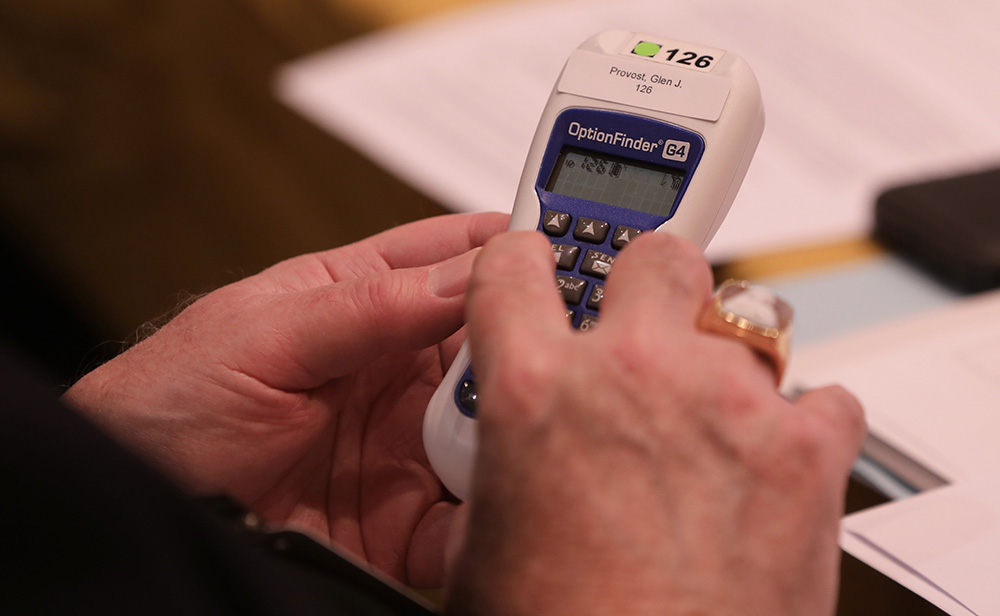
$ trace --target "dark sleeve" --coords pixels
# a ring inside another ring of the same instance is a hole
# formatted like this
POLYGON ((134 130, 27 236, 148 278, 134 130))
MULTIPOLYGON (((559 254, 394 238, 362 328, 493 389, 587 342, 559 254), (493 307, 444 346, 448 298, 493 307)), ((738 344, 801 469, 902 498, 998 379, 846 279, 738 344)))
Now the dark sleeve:
POLYGON ((246 540, 77 414, 60 405, 54 395, 34 385, 32 377, 13 359, 0 351, 0 558, 5 572, 0 577, 0 611, 6 614, 139 614, 143 615, 276 614, 291 616, 302 614, 429 614, 420 604, 304 537, 291 533, 258 536, 253 542, 246 540))

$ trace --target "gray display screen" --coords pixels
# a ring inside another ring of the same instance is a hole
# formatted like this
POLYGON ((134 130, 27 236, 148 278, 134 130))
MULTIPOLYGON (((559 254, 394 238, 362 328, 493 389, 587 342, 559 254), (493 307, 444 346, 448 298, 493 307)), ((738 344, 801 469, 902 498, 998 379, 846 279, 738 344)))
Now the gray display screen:
POLYGON ((625 208, 650 214, 666 216, 670 215, 677 196, 683 183, 685 172, 681 170, 572 147, 566 147, 561 150, 545 188, 548 192, 625 208))

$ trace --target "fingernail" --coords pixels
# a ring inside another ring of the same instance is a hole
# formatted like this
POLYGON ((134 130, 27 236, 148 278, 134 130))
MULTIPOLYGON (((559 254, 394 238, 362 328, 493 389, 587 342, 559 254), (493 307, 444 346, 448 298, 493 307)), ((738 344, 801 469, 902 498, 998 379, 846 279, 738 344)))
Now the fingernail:
POLYGON ((480 249, 476 248, 461 255, 448 259, 429 271, 428 276, 428 287, 432 294, 441 298, 451 298, 456 297, 464 293, 472 268, 473 263, 480 249))

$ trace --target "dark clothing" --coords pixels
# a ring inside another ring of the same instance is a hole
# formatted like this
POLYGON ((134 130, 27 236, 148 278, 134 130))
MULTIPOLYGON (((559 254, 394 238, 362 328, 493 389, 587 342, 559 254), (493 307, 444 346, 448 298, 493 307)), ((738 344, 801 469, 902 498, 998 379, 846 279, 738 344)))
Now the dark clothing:
POLYGON ((0 352, 0 555, 5 573, 0 576, 0 612, 7 614, 134 614, 138 615, 277 614, 429 614, 421 605, 300 534, 239 533, 74 412, 65 408, 14 360, 0 352))

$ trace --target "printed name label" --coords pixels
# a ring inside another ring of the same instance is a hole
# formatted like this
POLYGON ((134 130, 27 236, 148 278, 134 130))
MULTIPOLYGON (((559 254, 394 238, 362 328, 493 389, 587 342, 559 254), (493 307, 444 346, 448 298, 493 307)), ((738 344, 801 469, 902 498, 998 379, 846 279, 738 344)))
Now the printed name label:
POLYGON ((571 56, 557 87, 560 92, 624 104, 641 108, 710 121, 718 121, 730 91, 730 80, 719 76, 685 69, 658 62, 653 62, 621 56, 610 56, 586 50, 577 50, 571 56))

